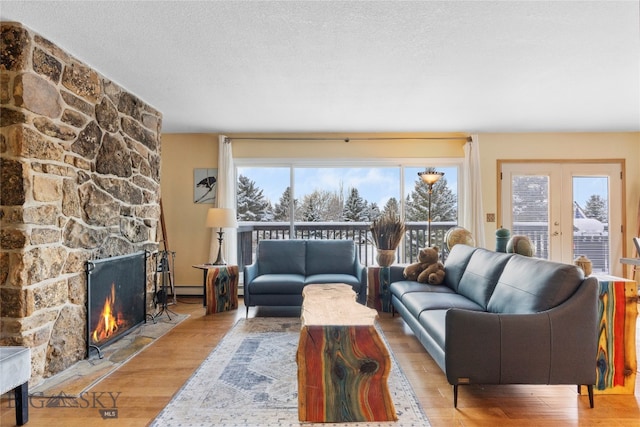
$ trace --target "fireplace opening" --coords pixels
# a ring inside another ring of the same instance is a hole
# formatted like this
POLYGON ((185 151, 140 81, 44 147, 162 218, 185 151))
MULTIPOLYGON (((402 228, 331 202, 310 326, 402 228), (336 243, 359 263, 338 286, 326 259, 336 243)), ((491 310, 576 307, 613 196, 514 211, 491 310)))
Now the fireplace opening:
POLYGON ((87 356, 89 357, 93 348, 102 359, 101 349, 129 333, 140 324, 146 321, 146 274, 147 252, 143 251, 132 254, 97 260, 87 261, 85 265, 87 277, 87 356))

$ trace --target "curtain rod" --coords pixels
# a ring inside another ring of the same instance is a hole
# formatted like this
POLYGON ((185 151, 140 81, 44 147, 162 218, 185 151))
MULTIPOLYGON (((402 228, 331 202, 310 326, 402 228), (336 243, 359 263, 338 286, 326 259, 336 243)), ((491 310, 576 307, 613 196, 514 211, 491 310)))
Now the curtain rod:
POLYGON ((380 141, 389 140, 465 140, 468 142, 472 141, 472 137, 394 137, 357 137, 353 138, 347 137, 342 138, 334 137, 302 137, 298 138, 294 137, 227 137, 228 140, 245 140, 268 141, 343 141, 347 143, 351 141, 359 141, 376 140, 380 141))

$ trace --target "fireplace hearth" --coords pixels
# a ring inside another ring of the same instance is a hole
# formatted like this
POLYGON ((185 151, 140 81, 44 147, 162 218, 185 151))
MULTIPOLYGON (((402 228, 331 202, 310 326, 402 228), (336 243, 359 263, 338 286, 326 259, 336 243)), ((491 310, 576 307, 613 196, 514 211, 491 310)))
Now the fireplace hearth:
POLYGON ((143 251, 132 254, 97 260, 87 261, 85 265, 87 277, 87 357, 91 357, 91 351, 96 350, 100 358, 102 358, 101 348, 106 346, 124 336, 146 320, 146 274, 147 252, 143 251))

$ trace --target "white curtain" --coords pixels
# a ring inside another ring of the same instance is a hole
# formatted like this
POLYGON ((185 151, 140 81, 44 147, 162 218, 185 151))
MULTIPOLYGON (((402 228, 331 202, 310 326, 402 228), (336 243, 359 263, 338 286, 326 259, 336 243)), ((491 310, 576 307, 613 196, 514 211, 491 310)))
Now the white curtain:
POLYGON ((472 135, 471 140, 466 143, 464 147, 465 158, 464 159, 464 211, 461 225, 467 229, 472 233, 477 247, 486 247, 485 243, 482 198, 482 189, 480 167, 479 142, 477 135, 472 135))
MULTIPOLYGON (((235 174, 231 139, 223 135, 219 135, 219 143, 218 166, 216 207, 221 208, 229 208, 236 209, 235 174)), ((229 228, 225 230, 222 252, 223 256, 227 263, 233 265, 237 264, 237 230, 229 228)), ((218 249, 217 231, 214 227, 211 236, 210 252, 209 259, 216 260, 218 249)))

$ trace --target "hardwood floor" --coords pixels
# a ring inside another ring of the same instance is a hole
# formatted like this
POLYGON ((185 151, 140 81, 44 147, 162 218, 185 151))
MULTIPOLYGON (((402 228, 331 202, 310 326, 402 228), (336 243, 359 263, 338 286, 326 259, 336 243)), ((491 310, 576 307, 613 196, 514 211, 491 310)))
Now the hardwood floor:
MULTIPOLYGON (((576 386, 460 386, 458 409, 453 409, 451 388, 444 375, 398 316, 394 317, 387 313, 381 313, 379 321, 393 352, 412 385, 424 410, 433 426, 568 426, 640 426, 640 374, 637 379, 635 395, 595 395, 595 409, 590 409, 587 396, 576 395, 576 386)), ((97 385, 87 394, 79 407, 47 407, 43 399, 33 398, 27 427, 47 426, 81 427, 107 425, 120 427, 148 425, 201 363, 235 322, 246 313, 241 301, 239 310, 207 316, 200 299, 181 298, 177 306, 170 306, 175 312, 191 314, 189 318, 97 385), (116 399, 117 419, 103 418, 99 410, 113 407, 112 398, 116 399)), ((5 399, 0 408, 0 427, 15 425, 14 410, 5 399)), ((281 313, 275 309, 261 309, 258 313, 252 308, 249 316, 297 315, 290 310, 281 313)))

